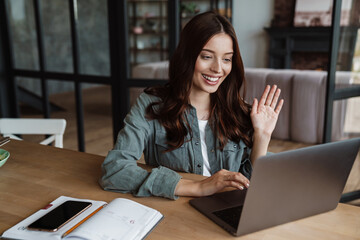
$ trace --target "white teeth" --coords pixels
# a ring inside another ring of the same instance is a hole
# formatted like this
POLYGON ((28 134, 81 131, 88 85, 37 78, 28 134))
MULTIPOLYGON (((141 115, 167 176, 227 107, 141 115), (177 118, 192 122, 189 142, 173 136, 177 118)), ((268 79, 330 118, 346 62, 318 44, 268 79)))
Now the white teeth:
POLYGON ((215 81, 219 80, 220 77, 214 78, 215 77, 211 77, 204 75, 202 75, 204 78, 210 81, 216 82, 215 81))

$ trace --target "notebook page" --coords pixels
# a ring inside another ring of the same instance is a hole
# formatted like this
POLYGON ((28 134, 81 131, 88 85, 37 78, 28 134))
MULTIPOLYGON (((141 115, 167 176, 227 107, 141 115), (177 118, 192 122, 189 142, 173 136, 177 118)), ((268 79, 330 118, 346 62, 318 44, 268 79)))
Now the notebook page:
POLYGON ((64 238, 68 240, 77 239, 105 240, 112 239, 140 239, 148 233, 144 229, 148 230, 152 228, 162 216, 159 212, 154 209, 145 206, 130 200, 121 198, 117 198, 111 202, 92 217, 82 224, 66 237, 64 238), (155 221, 153 218, 159 218, 155 221))

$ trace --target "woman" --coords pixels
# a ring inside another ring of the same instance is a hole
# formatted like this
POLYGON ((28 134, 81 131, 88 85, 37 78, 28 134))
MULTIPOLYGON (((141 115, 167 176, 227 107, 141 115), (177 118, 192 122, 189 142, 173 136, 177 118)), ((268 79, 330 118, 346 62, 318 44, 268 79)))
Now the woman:
POLYGON ((281 90, 274 87, 267 86, 260 100, 255 99, 252 106, 245 103, 241 94, 245 87, 244 70, 235 32, 230 22, 225 18, 213 12, 207 12, 196 16, 183 28, 179 44, 170 61, 169 68, 169 81, 165 86, 148 88, 139 98, 124 121, 124 127, 119 133, 117 142, 106 158, 102 166, 103 175, 99 182, 105 190, 124 192, 131 192, 136 196, 159 196, 175 199, 179 196, 206 196, 219 191, 226 187, 242 189, 249 187, 252 165, 257 158, 266 154, 269 142, 284 100, 277 101, 281 90), (176 171, 189 172, 209 176, 201 181, 183 179, 176 171), (137 166, 136 160, 140 159, 143 152, 146 163, 154 167, 150 173, 137 166))

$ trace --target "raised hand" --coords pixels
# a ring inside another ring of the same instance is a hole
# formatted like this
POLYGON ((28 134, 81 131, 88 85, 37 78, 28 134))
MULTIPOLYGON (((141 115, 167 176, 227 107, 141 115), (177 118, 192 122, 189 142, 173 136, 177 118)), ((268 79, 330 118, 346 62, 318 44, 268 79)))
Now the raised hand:
POLYGON ((281 90, 276 87, 278 86, 274 85, 270 88, 269 84, 265 89, 263 94, 259 102, 255 97, 252 107, 251 114, 251 118, 255 134, 264 134, 269 137, 270 137, 275 128, 278 117, 279 114, 283 105, 284 100, 282 99, 278 102, 281 90))

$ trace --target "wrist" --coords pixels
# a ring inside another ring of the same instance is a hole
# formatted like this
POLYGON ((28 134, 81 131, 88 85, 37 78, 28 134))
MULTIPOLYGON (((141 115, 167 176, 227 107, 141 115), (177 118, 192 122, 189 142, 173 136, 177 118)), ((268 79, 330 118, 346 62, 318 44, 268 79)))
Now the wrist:
POLYGON ((184 179, 180 179, 175 189, 175 195, 178 196, 198 196, 199 194, 199 182, 194 180, 184 179))
POLYGON ((253 165, 255 163, 256 159, 262 156, 266 155, 271 138, 271 135, 267 134, 263 134, 258 132, 254 132, 253 139, 253 146, 250 158, 253 165))
POLYGON ((253 136, 253 141, 270 142, 271 138, 271 134, 263 131, 255 130, 253 136))

